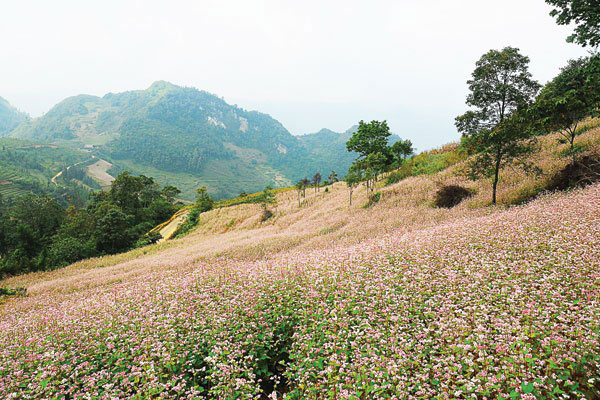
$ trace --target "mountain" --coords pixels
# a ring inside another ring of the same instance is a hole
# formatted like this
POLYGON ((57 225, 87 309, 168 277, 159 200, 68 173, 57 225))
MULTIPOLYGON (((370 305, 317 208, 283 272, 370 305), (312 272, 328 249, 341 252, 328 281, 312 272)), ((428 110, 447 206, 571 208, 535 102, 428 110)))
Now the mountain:
MULTIPOLYGON (((352 152, 347 152, 346 143, 351 137, 353 133, 357 131, 359 125, 355 125, 345 131, 340 133, 325 128, 315 133, 302 135, 297 137, 305 148, 315 160, 315 170, 319 170, 326 175, 333 170, 339 174, 337 175, 343 176, 357 156, 357 154, 352 152)), ((401 139, 399 136, 392 134, 389 138, 390 145, 401 139)))
POLYGON ((0 98, 0 137, 6 136, 14 129, 20 124, 29 119, 28 115, 21 112, 12 106, 10 104, 8 101, 1 97, 0 98))
POLYGON ((348 152, 346 148, 346 143, 358 126, 354 126, 341 134, 325 128, 315 133, 302 135, 297 137, 305 148, 316 161, 316 169, 326 176, 333 170, 342 176, 346 172, 356 157, 355 153, 348 152))
POLYGON ((285 186, 302 177, 311 175, 319 169, 323 175, 333 169, 343 175, 351 159, 340 136, 319 134, 300 138, 291 135, 281 123, 266 114, 237 107, 212 94, 192 88, 181 87, 160 80, 151 85, 148 89, 108 94, 102 97, 83 95, 68 98, 58 104, 42 117, 24 122, 11 133, 13 137, 91 148, 114 164, 114 171, 124 169, 153 176, 162 184, 168 183, 182 186, 184 197, 191 198, 199 185, 206 185, 215 197, 230 197, 242 191, 250 192, 260 190, 267 185, 285 186))

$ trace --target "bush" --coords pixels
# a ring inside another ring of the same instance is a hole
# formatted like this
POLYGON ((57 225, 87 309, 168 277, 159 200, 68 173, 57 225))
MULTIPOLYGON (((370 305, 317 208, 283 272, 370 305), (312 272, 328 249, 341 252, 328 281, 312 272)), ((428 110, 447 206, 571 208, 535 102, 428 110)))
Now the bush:
POLYGON ((185 222, 179 226, 177 230, 174 235, 175 238, 179 238, 184 236, 192 230, 198 225, 199 221, 200 210, 196 208, 192 208, 185 222))
POLYGON ((445 185, 436 192, 435 202, 435 206, 441 208, 451 208, 457 205, 465 199, 472 196, 473 192, 470 190, 458 185, 445 185))
POLYGON ((422 153, 404 162, 399 169, 391 173, 386 179, 385 185, 389 185, 394 184, 410 176, 429 175, 439 172, 465 159, 466 155, 455 146, 445 148, 422 153))
POLYGON ((379 192, 377 192, 375 193, 369 197, 368 203, 364 206, 364 208, 368 208, 373 206, 380 201, 381 197, 381 193, 379 192))
POLYGON ((264 222, 269 219, 273 216, 273 212, 269 209, 265 207, 263 207, 260 219, 261 222, 264 222))
POLYGON ((600 155, 588 155, 568 164, 565 168, 556 174, 551 180, 547 188, 549 190, 565 190, 576 187, 590 184, 600 181, 600 155))
POLYGON ((27 292, 26 288, 19 287, 14 289, 2 288, 0 286, 0 296, 25 296, 27 292))
POLYGON ((161 234, 158 232, 150 232, 145 235, 137 241, 135 247, 143 247, 149 245, 154 244, 158 242, 163 238, 161 234))
POLYGON ((96 247, 93 240, 83 241, 82 240, 70 237, 64 237, 53 242, 48 252, 49 260, 49 264, 53 267, 58 267, 65 266, 80 260, 91 257, 96 254, 96 247))

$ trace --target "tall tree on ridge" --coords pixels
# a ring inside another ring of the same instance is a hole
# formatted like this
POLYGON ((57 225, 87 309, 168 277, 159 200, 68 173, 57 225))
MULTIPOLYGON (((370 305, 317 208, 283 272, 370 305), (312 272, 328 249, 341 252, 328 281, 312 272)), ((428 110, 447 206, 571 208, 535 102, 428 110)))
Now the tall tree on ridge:
POLYGON ((470 91, 466 103, 474 109, 456 118, 456 126, 463 136, 463 144, 475 157, 470 165, 470 176, 493 176, 492 204, 496 204, 499 175, 501 167, 511 162, 532 148, 528 145, 521 146, 521 142, 527 139, 527 129, 525 129, 525 118, 522 110, 528 107, 541 86, 532 77, 528 69, 529 57, 520 54, 518 48, 508 47, 501 50, 490 50, 478 60, 471 80, 467 81, 470 91), (510 116, 510 121, 504 121, 510 116))
POLYGON ((586 117, 598 115, 600 111, 600 53, 593 56, 570 61, 554 79, 544 86, 537 98, 533 107, 534 117, 539 121, 544 133, 556 130, 560 132, 565 142, 569 143, 571 155, 575 158, 575 139, 578 134, 578 124, 586 117))

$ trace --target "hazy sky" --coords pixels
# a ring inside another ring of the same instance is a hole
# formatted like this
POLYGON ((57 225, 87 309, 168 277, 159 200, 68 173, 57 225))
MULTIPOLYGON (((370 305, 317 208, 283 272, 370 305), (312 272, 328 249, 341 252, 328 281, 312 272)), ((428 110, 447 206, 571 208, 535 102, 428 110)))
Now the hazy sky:
POLYGON ((148 87, 153 81, 162 80, 206 90, 242 107, 269 113, 295 134, 313 132, 325 127, 338 131, 345 130, 359 120, 387 119, 394 132, 413 141, 420 150, 458 139, 453 123, 454 117, 465 110, 466 83, 477 59, 488 49, 514 45, 531 58, 531 72, 542 84, 553 77, 568 59, 586 54, 584 50, 564 41, 571 29, 555 25, 543 0, 398 0, 394 1, 312 0, 169 1, 85 0, 2 0, 0 11, 0 95, 22 110, 38 117, 65 97, 82 93, 98 95, 148 87))

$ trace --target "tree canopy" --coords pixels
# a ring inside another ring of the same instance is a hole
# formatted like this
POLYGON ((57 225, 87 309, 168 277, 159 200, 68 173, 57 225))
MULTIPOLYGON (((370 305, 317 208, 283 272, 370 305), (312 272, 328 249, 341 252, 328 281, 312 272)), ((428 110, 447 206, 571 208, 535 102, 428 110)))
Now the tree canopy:
POLYGON ((374 120, 369 123, 365 123, 362 119, 359 123, 358 129, 347 142, 347 147, 348 151, 353 151, 359 154, 362 159, 373 153, 385 153, 388 145, 388 139, 391 134, 388 126, 387 121, 378 121, 374 120))
POLYGON ((569 61, 568 63, 555 78, 545 85, 536 99, 533 109, 533 117, 538 121, 543 133, 556 130, 561 132, 564 138, 570 145, 571 151, 573 152, 578 123, 584 118, 598 114, 600 105, 600 55, 596 54, 592 56, 569 61))
POLYGON ((575 24, 575 29, 574 33, 567 37, 567 41, 585 46, 596 47, 600 44, 600 2, 597 0, 546 0, 546 3, 553 7, 550 15, 554 17, 559 25, 566 25, 575 24))

